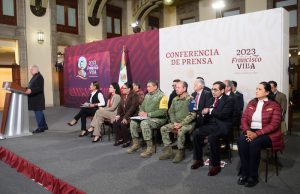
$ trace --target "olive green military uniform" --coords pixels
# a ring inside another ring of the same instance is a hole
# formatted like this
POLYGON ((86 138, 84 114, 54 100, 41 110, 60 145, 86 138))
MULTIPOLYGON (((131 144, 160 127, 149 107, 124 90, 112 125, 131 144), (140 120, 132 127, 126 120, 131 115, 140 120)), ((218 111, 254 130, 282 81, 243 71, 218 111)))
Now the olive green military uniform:
POLYGON ((158 89, 152 93, 148 93, 145 97, 143 102, 140 106, 139 108, 139 112, 146 112, 148 116, 149 117, 145 120, 140 121, 132 120, 131 119, 130 125, 130 129, 132 138, 138 138, 138 130, 141 129, 142 131, 143 137, 145 141, 148 141, 152 139, 152 129, 157 128, 159 128, 167 122, 167 114, 168 102, 167 98, 161 90, 158 89))
POLYGON ((171 106, 169 110, 170 123, 165 125, 161 128, 161 133, 164 146, 168 146, 172 143, 171 142, 169 135, 170 132, 174 132, 177 133, 177 145, 178 149, 182 149, 184 148, 185 138, 185 134, 192 131, 193 130, 195 126, 195 122, 196 114, 195 112, 190 112, 189 109, 189 105, 193 98, 188 93, 184 98, 180 99, 177 95, 173 100, 171 106), (183 126, 177 131, 174 131, 174 123, 179 123, 183 126))

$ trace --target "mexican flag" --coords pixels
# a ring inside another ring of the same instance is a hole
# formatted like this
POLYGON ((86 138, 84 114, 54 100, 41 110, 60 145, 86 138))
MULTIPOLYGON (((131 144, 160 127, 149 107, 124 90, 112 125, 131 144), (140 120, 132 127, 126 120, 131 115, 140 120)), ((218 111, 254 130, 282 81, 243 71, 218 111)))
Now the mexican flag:
POLYGON ((125 82, 126 83, 128 80, 128 78, 126 64, 126 59, 125 46, 123 46, 121 61, 120 66, 119 78, 118 83, 121 88, 125 82))

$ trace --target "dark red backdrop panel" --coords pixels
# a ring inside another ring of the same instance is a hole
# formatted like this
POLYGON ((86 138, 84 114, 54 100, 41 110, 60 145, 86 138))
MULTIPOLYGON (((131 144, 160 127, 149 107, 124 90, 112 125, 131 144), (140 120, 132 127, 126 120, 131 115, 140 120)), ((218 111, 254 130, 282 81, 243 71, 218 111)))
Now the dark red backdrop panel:
MULTIPOLYGON (((87 54, 94 54, 108 51, 110 59, 110 82, 118 82, 122 50, 123 46, 125 46, 127 54, 127 67, 129 80, 139 82, 144 90, 146 89, 146 84, 148 80, 159 80, 159 30, 153 30, 146 32, 110 39, 95 42, 86 44, 69 47, 65 49, 64 73, 65 79, 65 102, 66 106, 73 107, 77 106, 86 100, 89 93, 88 88, 91 80, 86 80, 85 87, 78 94, 78 96, 71 96, 69 90, 70 86, 74 84, 74 79, 70 77, 70 72, 74 71, 76 74, 78 70, 77 64, 72 63, 68 60, 74 56, 79 56, 87 54), (71 69, 77 69, 75 70, 69 70, 71 69)), ((109 83, 104 83, 104 77, 101 71, 98 80, 100 82, 101 88, 105 95, 108 96, 108 91, 109 83)), ((82 85, 77 87, 83 87, 82 85)))

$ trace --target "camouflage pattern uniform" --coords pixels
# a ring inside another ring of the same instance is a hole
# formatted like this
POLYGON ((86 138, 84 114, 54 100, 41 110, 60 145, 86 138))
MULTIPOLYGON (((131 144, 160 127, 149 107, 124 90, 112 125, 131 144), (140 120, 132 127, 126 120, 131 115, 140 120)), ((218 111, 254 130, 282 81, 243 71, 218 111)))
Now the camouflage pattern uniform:
POLYGON ((138 130, 141 129, 142 131, 143 137, 145 141, 147 141, 152 139, 152 129, 161 127, 163 125, 167 122, 167 105, 168 101, 167 98, 161 90, 158 89, 152 93, 148 93, 145 97, 143 102, 140 106, 139 108, 139 112, 146 112, 148 116, 148 119, 141 121, 131 120, 130 125, 130 129, 132 138, 138 138, 138 130))
POLYGON ((185 134, 192 131, 194 129, 195 123, 196 114, 194 111, 190 112, 188 107, 190 103, 193 99, 188 93, 184 98, 180 99, 177 95, 173 100, 171 106, 169 110, 170 123, 165 125, 161 128, 161 133, 164 146, 168 146, 172 143, 171 142, 169 135, 170 132, 174 132, 177 133, 177 145, 178 149, 184 149, 185 138, 185 134), (178 132, 173 130, 174 126, 174 123, 179 123, 183 126, 178 130, 178 132))

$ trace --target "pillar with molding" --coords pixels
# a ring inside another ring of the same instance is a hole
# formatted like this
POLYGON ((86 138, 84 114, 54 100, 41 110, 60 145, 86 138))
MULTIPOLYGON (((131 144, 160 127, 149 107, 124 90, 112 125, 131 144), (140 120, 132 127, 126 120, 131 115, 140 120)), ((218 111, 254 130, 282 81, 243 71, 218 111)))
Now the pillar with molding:
POLYGON ((47 11, 43 17, 38 17, 33 14, 30 9, 30 1, 26 1, 26 28, 27 50, 28 71, 29 81, 31 77, 29 70, 30 65, 35 65, 39 66, 39 69, 44 78, 45 98, 45 102, 46 106, 53 106, 53 80, 52 73, 54 61, 53 63, 52 59, 51 30, 50 17, 49 3, 47 6, 47 11), (44 37, 44 41, 39 43, 38 40, 38 32, 43 32, 44 37))

